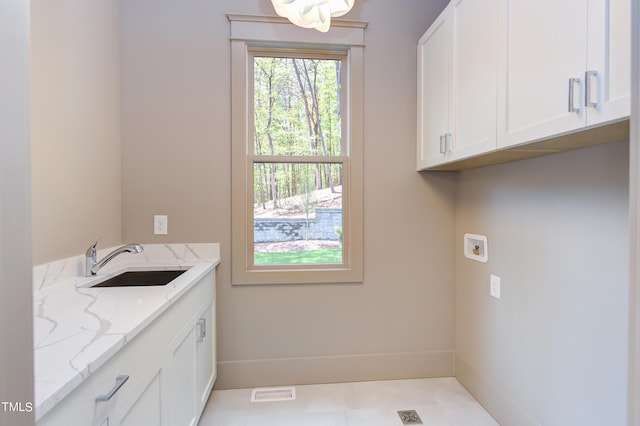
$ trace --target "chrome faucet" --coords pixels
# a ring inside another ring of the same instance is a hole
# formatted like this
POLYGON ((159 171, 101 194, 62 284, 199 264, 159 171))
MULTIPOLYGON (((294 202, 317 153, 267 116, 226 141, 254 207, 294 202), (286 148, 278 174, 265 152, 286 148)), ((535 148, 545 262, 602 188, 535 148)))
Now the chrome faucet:
POLYGON ((107 255, 100 261, 98 262, 96 258, 96 249, 98 242, 103 238, 100 238, 88 248, 86 252, 85 265, 85 275, 88 277, 95 276, 97 272, 116 256, 125 252, 136 253, 140 253, 144 250, 142 245, 138 244, 131 244, 125 245, 116 249, 107 255))

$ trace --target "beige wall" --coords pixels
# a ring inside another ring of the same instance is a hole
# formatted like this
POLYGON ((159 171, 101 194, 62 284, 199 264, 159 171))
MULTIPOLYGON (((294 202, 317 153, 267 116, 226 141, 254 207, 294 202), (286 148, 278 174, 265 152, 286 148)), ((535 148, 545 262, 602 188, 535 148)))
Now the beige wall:
MULTIPOLYGON (((27 403, 33 402, 33 359, 31 261, 29 177, 29 91, 28 84, 29 50, 29 5, 21 0, 0 1, 0 75, 0 381, 0 401, 19 403, 25 408, 27 403)), ((0 425, 26 426, 34 424, 34 412, 11 412, 0 406, 0 425)))
POLYGON ((628 143, 615 143, 555 155, 463 172, 460 176, 456 212, 456 375, 503 425, 625 425, 626 409, 629 245, 628 200, 628 143), (488 237, 489 261, 484 264, 465 259, 461 253, 464 232, 482 234, 488 237), (489 274, 501 276, 501 301, 489 297, 489 274))
POLYGON ((220 241, 223 260, 218 272, 218 325, 219 387, 424 376, 453 374, 453 255, 455 175, 421 175, 415 172, 416 42, 446 2, 404 2, 400 9, 392 2, 358 2, 348 18, 368 21, 365 52, 365 282, 352 285, 230 286, 230 187, 230 50, 228 13, 274 15, 269 1, 138 0, 121 2, 123 178, 123 234, 126 241, 160 242, 220 241), (153 214, 169 215, 169 236, 159 238, 152 235, 153 214))
POLYGON ((31 100, 33 243, 33 260, 35 264, 80 254, 98 237, 103 236, 102 246, 114 245, 121 242, 121 175, 118 25, 118 0, 87 1, 83 0, 31 0, 31 100))

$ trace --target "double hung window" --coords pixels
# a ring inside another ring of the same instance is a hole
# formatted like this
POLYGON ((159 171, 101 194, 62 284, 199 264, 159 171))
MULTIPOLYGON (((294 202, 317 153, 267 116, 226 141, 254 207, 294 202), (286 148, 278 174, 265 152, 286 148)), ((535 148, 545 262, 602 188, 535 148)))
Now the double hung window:
MULTIPOLYGON (((232 38, 232 284, 353 282, 362 281, 362 171, 362 47, 344 43, 290 42, 232 38)), ((253 23, 256 28, 266 28, 264 23, 253 23)))

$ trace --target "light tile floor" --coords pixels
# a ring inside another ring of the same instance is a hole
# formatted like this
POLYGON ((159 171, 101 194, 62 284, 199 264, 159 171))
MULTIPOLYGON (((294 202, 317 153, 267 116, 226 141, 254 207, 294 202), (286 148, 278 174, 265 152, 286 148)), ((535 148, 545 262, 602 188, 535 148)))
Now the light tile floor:
POLYGON ((436 378, 432 379, 418 379, 296 386, 296 399, 292 401, 264 402, 250 402, 251 389, 213 391, 198 426, 403 426, 397 411, 416 410, 424 425, 439 426, 497 426, 498 424, 460 384, 455 378, 436 378))

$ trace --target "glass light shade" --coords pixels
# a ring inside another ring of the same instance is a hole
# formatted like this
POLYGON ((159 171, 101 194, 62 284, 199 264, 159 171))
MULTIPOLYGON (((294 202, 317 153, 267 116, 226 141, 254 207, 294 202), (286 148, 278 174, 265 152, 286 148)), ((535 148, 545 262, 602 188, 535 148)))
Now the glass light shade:
POLYGON ((305 28, 314 28, 322 32, 326 32, 330 29, 331 17, 341 16, 350 11, 354 4, 354 0, 271 0, 275 10, 278 15, 286 18, 295 25, 305 28))

